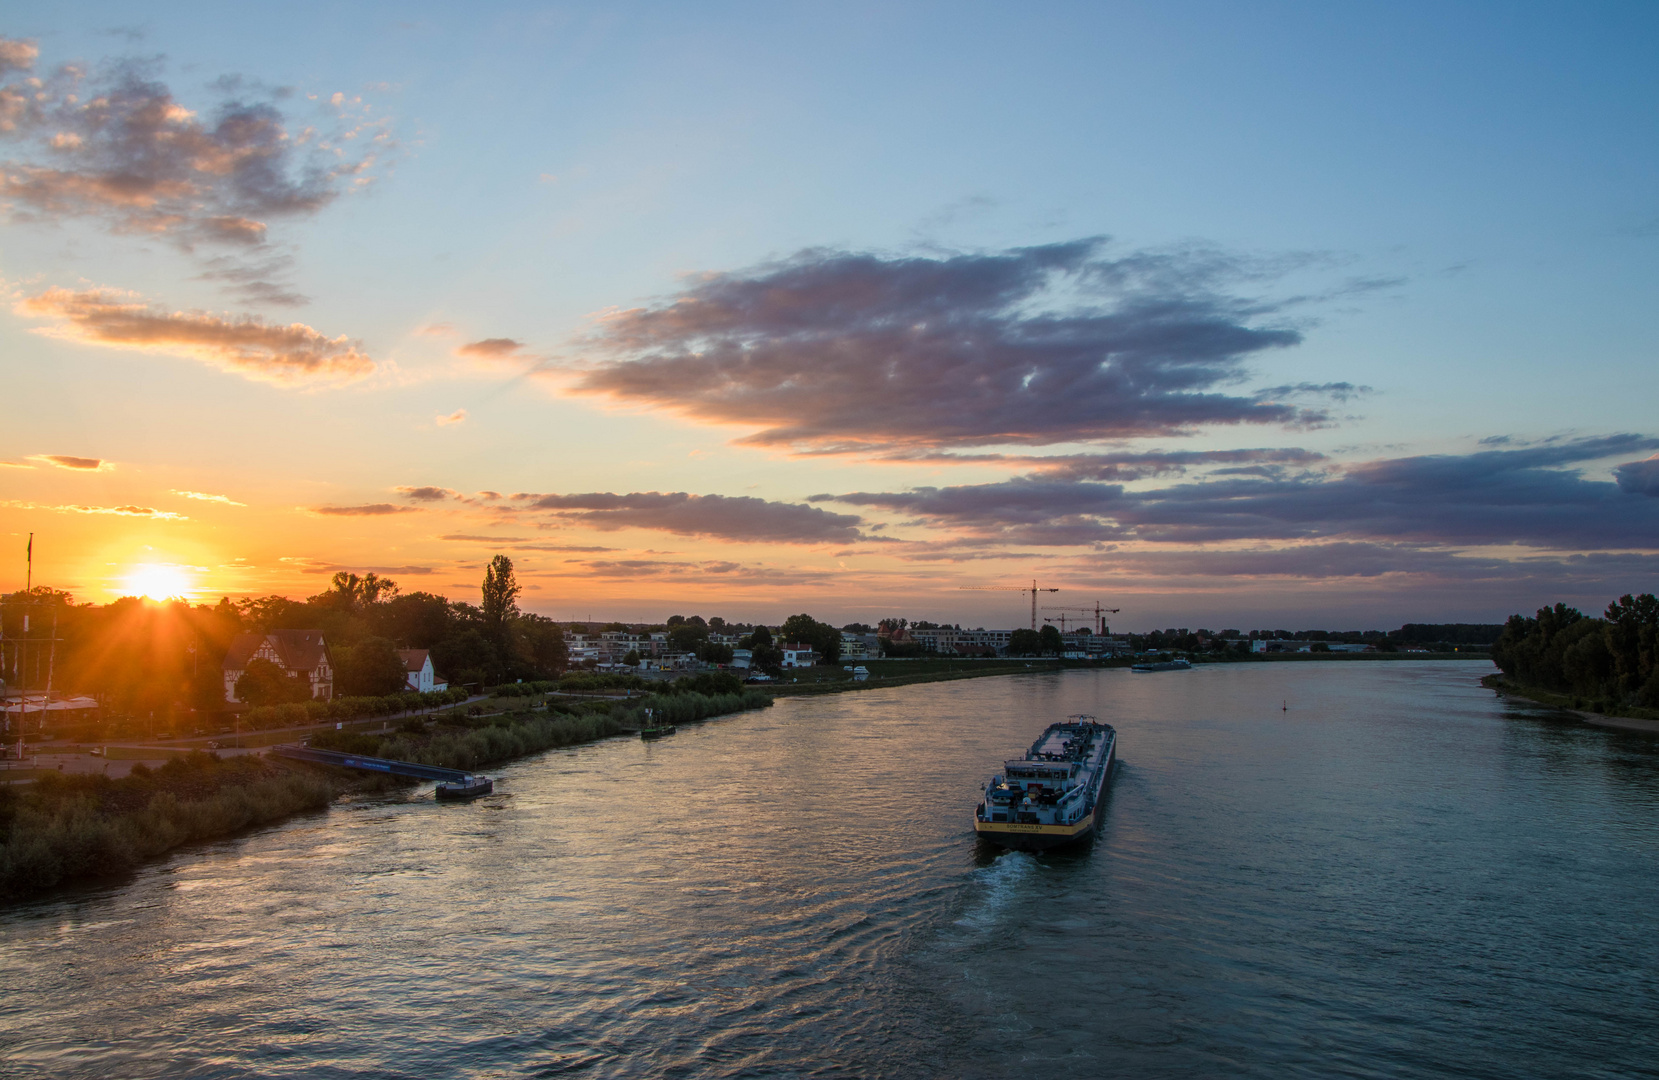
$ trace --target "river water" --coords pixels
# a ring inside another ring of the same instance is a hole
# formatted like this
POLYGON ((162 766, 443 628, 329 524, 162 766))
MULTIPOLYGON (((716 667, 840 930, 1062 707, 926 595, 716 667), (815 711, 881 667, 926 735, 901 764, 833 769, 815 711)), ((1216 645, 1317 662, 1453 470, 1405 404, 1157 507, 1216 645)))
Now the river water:
POLYGON ((0 1075, 71 1077, 1009 1077, 1659 1077, 1659 739, 1592 729, 1498 699, 1475 683, 1485 664, 1397 662, 1234 665, 1142 676, 1119 671, 1032 674, 802 699, 693 727, 657 744, 619 739, 504 766, 493 797, 468 805, 436 805, 428 790, 355 801, 233 839, 184 850, 122 882, 60 892, 0 913, 0 1075), (969 821, 983 779, 1052 720, 1085 711, 1118 726, 1120 756, 1099 841, 1081 851, 1037 857, 977 850, 969 821))

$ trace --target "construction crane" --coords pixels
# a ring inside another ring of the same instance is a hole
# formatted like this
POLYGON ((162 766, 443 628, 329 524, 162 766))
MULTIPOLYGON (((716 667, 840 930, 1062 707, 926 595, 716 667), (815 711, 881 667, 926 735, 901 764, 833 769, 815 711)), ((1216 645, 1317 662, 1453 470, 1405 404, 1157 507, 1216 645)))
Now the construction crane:
MULTIPOLYGON (((1096 623, 1096 633, 1104 637, 1108 633, 1104 618, 1105 614, 1118 614, 1122 609, 1111 609, 1105 608, 1097 601, 1093 608, 1068 606, 1044 607, 1044 611, 1080 612, 1087 614, 1092 614, 1096 623)), ((1062 631, 1064 631, 1064 626, 1062 622, 1062 631)))
POLYGON ((1058 593, 1060 588, 1039 587, 1033 579, 1031 586, 964 586, 959 588, 966 590, 991 591, 1014 591, 1031 594, 1031 627, 1032 631, 1037 631, 1037 594, 1041 592, 1058 593))

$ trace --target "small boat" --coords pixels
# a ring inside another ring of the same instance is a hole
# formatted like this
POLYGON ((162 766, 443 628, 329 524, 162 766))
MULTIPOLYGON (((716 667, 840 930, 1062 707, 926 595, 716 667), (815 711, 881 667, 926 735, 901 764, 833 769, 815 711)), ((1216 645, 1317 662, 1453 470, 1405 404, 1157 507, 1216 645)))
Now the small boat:
POLYGON ((463 781, 448 781, 437 783, 434 796, 439 800, 469 800, 493 792, 493 780, 487 776, 475 775, 468 775, 463 781))
POLYGON ((1141 663, 1133 665, 1131 671, 1139 673, 1190 670, 1192 666, 1191 662, 1184 658, 1176 658, 1169 661, 1141 663))
POLYGON ((672 724, 659 722, 654 719, 652 710, 646 709, 646 724, 640 731, 641 738, 647 740, 655 740, 673 734, 677 731, 677 727, 672 724))

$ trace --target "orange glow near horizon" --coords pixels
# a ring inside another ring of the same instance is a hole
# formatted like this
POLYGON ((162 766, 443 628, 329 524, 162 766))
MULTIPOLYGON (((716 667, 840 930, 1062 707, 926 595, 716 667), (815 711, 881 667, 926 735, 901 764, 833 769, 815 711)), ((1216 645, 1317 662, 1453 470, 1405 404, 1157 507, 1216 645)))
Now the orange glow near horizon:
POLYGON ((191 579, 183 567, 164 564, 146 564, 137 566, 123 579, 124 588, 123 595, 139 596, 159 601, 177 598, 188 600, 193 599, 195 590, 191 579))

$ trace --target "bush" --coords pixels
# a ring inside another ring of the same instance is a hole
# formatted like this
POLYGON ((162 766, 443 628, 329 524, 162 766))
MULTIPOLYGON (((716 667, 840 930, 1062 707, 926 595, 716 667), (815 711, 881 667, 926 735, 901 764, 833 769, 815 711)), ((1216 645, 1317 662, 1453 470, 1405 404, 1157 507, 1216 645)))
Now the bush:
POLYGON ((638 675, 605 673, 577 673, 564 676, 558 683, 558 689, 564 692, 600 692, 610 690, 636 690, 644 687, 644 682, 638 675))
POLYGON ((714 672, 685 677, 675 680, 664 689, 671 693, 695 693, 707 695, 740 694, 744 692, 744 685, 737 675, 725 672, 714 672))
POLYGON ((533 696, 548 693, 559 689, 560 681, 537 681, 505 684, 489 688, 487 692, 491 697, 512 697, 533 696))

